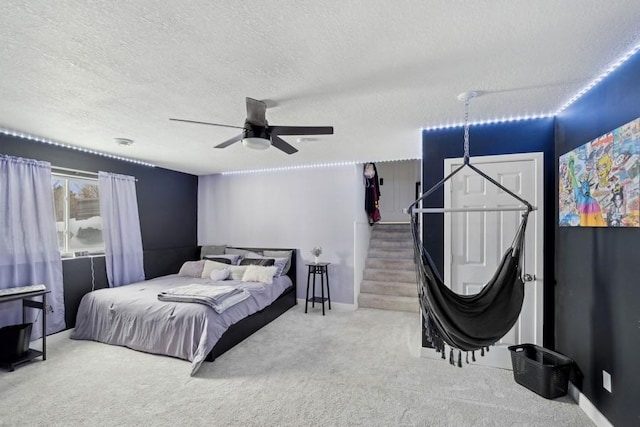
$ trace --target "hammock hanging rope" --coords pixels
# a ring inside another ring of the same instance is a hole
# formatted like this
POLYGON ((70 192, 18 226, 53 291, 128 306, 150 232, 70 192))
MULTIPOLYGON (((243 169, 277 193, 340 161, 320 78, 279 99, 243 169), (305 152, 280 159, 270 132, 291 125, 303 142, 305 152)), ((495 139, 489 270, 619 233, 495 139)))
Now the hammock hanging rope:
MULTIPOLYGON (((469 130, 468 119, 469 99, 475 96, 474 92, 462 95, 458 98, 465 101, 465 120, 464 163, 450 174, 427 191, 406 210, 411 216, 411 227, 414 246, 419 299, 425 326, 425 335, 437 351, 445 358, 445 344, 450 346, 450 363, 455 364, 453 349, 459 350, 457 365, 461 366, 461 351, 471 351, 480 350, 482 354, 503 337, 513 326, 519 317, 524 298, 524 282, 522 277, 524 257, 524 240, 529 213, 535 209, 531 204, 502 185, 471 164, 469 160, 469 130), (496 211, 517 209, 523 211, 521 223, 511 246, 504 254, 494 275, 478 294, 470 295, 460 295, 452 291, 443 281, 431 257, 420 238, 419 223, 419 213, 434 213, 470 211, 496 211), (499 208, 461 209, 417 209, 418 204, 466 166, 522 203, 523 207, 506 209, 499 208)), ((475 362, 475 352, 471 355, 475 362)))

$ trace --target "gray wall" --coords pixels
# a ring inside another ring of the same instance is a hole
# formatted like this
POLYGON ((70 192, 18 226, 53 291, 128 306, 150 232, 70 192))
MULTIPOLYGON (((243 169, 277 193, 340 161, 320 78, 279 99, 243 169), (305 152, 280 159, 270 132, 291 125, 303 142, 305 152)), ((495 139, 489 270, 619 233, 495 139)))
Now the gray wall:
MULTIPOLYGON (((582 391, 615 426, 639 426, 640 422, 640 260, 638 255, 640 244, 640 228, 558 227, 556 214, 556 285, 555 329, 557 350, 575 359, 583 375, 582 391), (612 394, 602 388, 602 373, 604 369, 612 375, 612 394)), ((555 142, 557 157, 640 116, 640 53, 633 58, 557 117, 555 142)), ((558 180, 555 187, 556 213, 558 180)))
MULTIPOLYGON (((145 277, 150 278, 177 272, 184 261, 197 257, 197 199, 198 177, 160 168, 153 168, 45 144, 16 137, 0 134, 0 153, 14 156, 47 161, 56 166, 95 172, 100 170, 134 176, 139 180, 136 184, 144 254, 145 277)), ((83 295, 92 290, 90 258, 63 260, 63 272, 67 329, 74 326, 78 306, 83 295)), ((95 288, 107 287, 107 282, 104 257, 94 257, 95 288)))

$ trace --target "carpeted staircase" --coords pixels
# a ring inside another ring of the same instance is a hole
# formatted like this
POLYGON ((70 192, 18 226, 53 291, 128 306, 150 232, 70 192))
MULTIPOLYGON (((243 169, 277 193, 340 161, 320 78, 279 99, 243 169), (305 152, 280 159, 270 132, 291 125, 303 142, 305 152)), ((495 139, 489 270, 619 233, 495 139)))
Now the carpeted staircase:
POLYGON ((413 247, 411 233, 409 224, 382 224, 378 223, 373 226, 367 259, 358 300, 359 307, 363 307, 398 311, 419 312, 415 267, 413 259, 413 247))

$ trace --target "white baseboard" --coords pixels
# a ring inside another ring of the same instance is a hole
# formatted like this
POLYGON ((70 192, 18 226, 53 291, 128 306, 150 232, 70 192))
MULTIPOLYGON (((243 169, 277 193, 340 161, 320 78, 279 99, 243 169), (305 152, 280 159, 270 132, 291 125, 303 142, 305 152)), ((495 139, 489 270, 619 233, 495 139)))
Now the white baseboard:
MULTIPOLYGON (((355 304, 351 304, 331 302, 331 306, 332 310, 343 311, 355 311, 357 308, 355 304)), ((298 304, 304 306, 305 304, 305 299, 298 298, 297 300, 298 304)), ((328 303, 325 302, 325 311, 328 310, 328 303)), ((321 304, 315 303, 318 309, 318 305, 321 310, 321 304)), ((311 307, 311 303, 309 303, 309 310, 311 307)))
POLYGON ((436 351, 435 349, 426 347, 421 347, 420 350, 420 357, 424 358, 433 359, 442 359, 441 354, 436 351))
POLYGON ((609 421, 590 401, 585 395, 581 393, 579 389, 569 382, 568 387, 568 393, 572 399, 576 402, 586 415, 593 421, 596 426, 601 427, 614 427, 609 421))
MULTIPOLYGON (((614 427, 608 420, 590 401, 582 392, 570 382, 568 384, 568 394, 578 405, 582 410, 594 423, 597 427, 614 427)), ((432 348, 421 347, 420 357, 432 359, 441 359, 441 355, 432 348)))
MULTIPOLYGON (((47 345, 67 339, 70 339, 72 329, 67 329, 47 336, 47 345)), ((29 345, 38 350, 42 350, 42 338, 30 342, 32 343, 29 345)))
MULTIPOLYGON (((582 392, 570 382, 568 384, 568 394, 578 405, 582 410, 594 423, 597 427, 614 427, 609 421, 590 401, 582 392)), ((432 348, 421 347, 420 357, 431 359, 441 359, 441 355, 432 348)))

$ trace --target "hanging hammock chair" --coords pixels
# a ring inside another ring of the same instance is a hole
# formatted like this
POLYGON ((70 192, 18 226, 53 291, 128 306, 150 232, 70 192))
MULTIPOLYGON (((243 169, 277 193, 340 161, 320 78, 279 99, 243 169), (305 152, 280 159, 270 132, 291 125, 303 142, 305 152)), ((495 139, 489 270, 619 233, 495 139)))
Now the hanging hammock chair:
POLYGON ((406 210, 411 216, 411 227, 414 246, 419 299, 422 310, 426 338, 441 355, 445 359, 445 344, 451 347, 449 358, 450 364, 455 364, 453 350, 458 349, 458 366, 462 366, 461 359, 461 351, 471 351, 475 362, 475 351, 479 349, 482 355, 511 329, 519 317, 524 298, 523 262, 524 240, 529 213, 535 209, 532 205, 490 177, 470 163, 468 145, 468 98, 466 98, 464 163, 450 174, 427 191, 406 210), (517 210, 524 211, 521 222, 511 246, 504 254, 494 275, 478 294, 470 295, 460 295, 452 291, 443 281, 431 257, 420 238, 419 223, 419 213, 433 213, 479 211, 504 211, 517 210), (419 209, 418 204, 465 167, 470 168, 487 180, 521 202, 523 206, 515 208, 488 208, 454 209, 437 208, 419 209))

